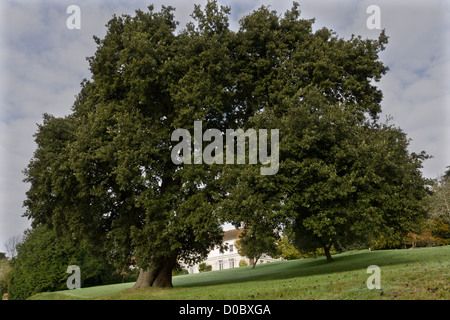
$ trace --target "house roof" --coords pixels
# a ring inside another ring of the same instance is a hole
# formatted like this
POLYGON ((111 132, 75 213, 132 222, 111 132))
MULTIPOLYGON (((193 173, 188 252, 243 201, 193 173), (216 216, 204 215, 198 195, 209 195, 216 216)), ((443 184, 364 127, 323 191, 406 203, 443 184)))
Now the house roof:
POLYGON ((224 234, 223 241, 228 241, 233 240, 239 238, 239 237, 243 230, 243 228, 238 228, 240 229, 234 229, 225 231, 224 234))

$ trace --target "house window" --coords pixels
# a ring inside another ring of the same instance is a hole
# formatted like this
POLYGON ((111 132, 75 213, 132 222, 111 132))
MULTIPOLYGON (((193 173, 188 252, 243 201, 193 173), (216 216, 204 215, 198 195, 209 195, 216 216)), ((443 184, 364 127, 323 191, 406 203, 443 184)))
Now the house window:
POLYGON ((219 270, 223 270, 223 260, 220 260, 218 261, 219 265, 219 270))
POLYGON ((234 247, 232 246, 234 245, 230 245, 229 247, 229 251, 232 252, 233 252, 234 247))
POLYGON ((229 266, 230 268, 234 268, 234 259, 229 259, 229 266))

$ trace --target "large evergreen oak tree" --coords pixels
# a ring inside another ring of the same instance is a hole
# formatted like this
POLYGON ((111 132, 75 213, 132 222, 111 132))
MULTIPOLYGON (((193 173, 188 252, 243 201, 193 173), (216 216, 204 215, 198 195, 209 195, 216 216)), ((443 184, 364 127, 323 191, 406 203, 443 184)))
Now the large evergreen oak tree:
MULTIPOLYGON (((249 226, 256 216, 276 224, 282 221, 294 221, 316 235, 320 227, 319 209, 308 213, 305 225, 301 213, 310 194, 304 194, 301 204, 294 195, 308 187, 307 177, 311 171, 289 168, 293 161, 302 164, 314 161, 305 148, 297 153, 294 138, 302 138, 290 131, 296 130, 295 117, 289 118, 310 91, 322 96, 319 108, 324 105, 352 111, 346 115, 361 122, 367 117, 376 122, 382 95, 371 80, 378 81, 388 69, 377 59, 388 40, 383 31, 377 40, 364 40, 359 37, 343 40, 327 29, 312 31, 313 20, 301 20, 298 3, 281 17, 264 6, 242 19, 239 31, 230 31, 227 16, 231 10, 212 1, 203 9, 195 5, 192 16, 194 21, 177 34, 172 7, 164 7, 156 13, 151 5, 146 12, 138 10, 134 16, 115 16, 107 23, 107 33, 104 39, 94 37, 98 47, 94 56, 89 58, 92 79, 82 81, 82 87, 69 116, 62 118, 46 115, 36 135, 37 149, 26 171, 26 181, 32 183, 25 202, 27 216, 35 226, 45 224, 73 237, 87 239, 91 245, 108 253, 117 264, 125 265, 136 256, 141 272, 135 287, 158 286, 171 286, 171 273, 178 261, 193 263, 201 261, 213 247, 221 245, 222 235, 221 223, 225 221, 247 221, 249 226), (284 176, 256 176, 251 166, 175 165, 170 156, 175 142, 171 142, 171 133, 180 127, 192 131, 195 120, 203 120, 203 129, 267 128, 280 127, 286 145, 293 149, 281 151, 289 161, 284 166, 284 176), (281 205, 292 199, 288 212, 293 215, 279 214, 281 205), (248 188, 241 193, 247 173, 260 184, 244 184, 248 188), (293 193, 283 187, 283 183, 292 187, 293 193)), ((320 140, 310 137, 310 145, 320 140)), ((310 120, 300 124, 315 125, 310 120)))

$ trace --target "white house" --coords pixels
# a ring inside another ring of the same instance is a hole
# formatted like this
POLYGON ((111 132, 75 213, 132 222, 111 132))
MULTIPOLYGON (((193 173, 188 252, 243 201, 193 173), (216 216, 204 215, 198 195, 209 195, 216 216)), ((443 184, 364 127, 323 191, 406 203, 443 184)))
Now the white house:
MULTIPOLYGON (((222 253, 218 248, 216 248, 210 252, 206 260, 205 260, 200 263, 205 263, 212 266, 212 270, 220 270, 234 268, 239 267, 239 261, 244 260, 248 265, 253 264, 252 259, 249 259, 240 255, 237 250, 235 243, 239 236, 243 230, 243 228, 230 230, 224 232, 223 243, 228 244, 228 249, 222 253)), ((258 260, 258 264, 271 262, 274 261, 280 261, 280 259, 274 259, 271 257, 264 255, 258 260)), ((199 264, 191 266, 183 266, 191 273, 199 273, 199 264)))

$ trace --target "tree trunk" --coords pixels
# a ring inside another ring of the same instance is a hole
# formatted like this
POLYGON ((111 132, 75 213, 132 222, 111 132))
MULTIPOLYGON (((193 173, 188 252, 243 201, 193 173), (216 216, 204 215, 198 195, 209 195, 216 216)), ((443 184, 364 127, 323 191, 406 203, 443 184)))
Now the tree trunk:
POLYGON ((165 257, 159 261, 154 266, 149 269, 145 270, 141 268, 139 274, 138 278, 133 288, 160 287, 172 287, 172 271, 176 264, 176 258, 165 257))
POLYGON ((333 260, 331 256, 330 251, 331 245, 328 246, 324 245, 324 249, 325 255, 327 259, 328 262, 333 262, 333 260))
POLYGON ((257 262, 261 256, 257 256, 253 258, 253 264, 252 269, 255 268, 255 267, 257 263, 257 262))
POLYGON ((133 287, 134 289, 141 288, 151 287, 155 279, 156 275, 156 271, 154 270, 145 270, 141 268, 139 272, 139 275, 137 280, 134 286, 133 287))
POLYGON ((173 287, 172 282, 172 271, 176 264, 168 263, 162 266, 159 271, 155 278, 155 279, 152 285, 154 287, 173 287))

